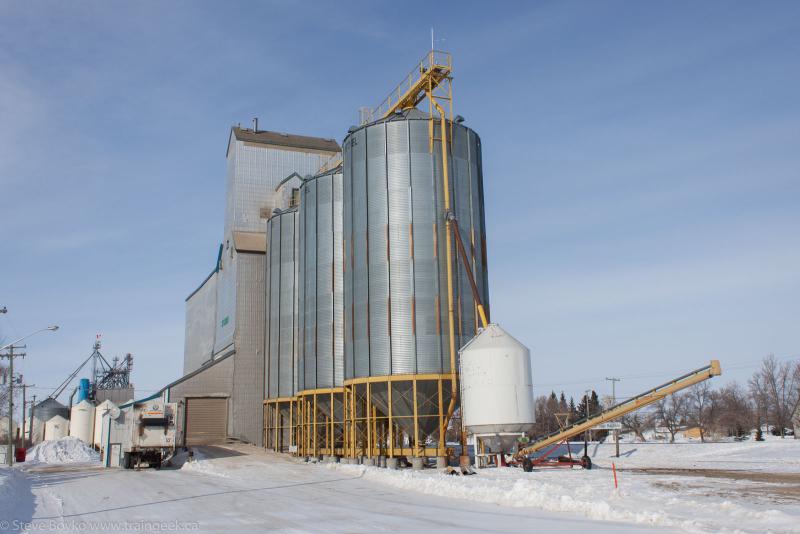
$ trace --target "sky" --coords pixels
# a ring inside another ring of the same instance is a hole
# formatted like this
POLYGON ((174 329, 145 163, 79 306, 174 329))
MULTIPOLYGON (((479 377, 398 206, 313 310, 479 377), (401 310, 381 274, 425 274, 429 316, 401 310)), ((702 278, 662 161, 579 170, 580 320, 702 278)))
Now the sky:
POLYGON ((454 109, 482 137, 492 318, 532 349, 535 393, 563 390, 576 397, 589 387, 609 394, 608 377, 621 377, 617 396, 631 395, 718 358, 725 374, 715 382, 745 381, 768 353, 787 361, 800 355, 800 2, 574 2, 251 2, 111 1, 0 1, 0 308, 0 337, 9 341, 52 323, 62 328, 29 339, 26 360, 16 362, 40 399, 50 393, 91 351, 96 334, 101 334, 106 357, 134 353, 133 381, 139 394, 153 392, 182 374, 185 298, 211 270, 223 229, 227 137, 231 126, 258 117, 260 128, 342 139, 361 106, 375 106, 430 48, 430 27, 435 27, 436 47, 454 54, 454 109))

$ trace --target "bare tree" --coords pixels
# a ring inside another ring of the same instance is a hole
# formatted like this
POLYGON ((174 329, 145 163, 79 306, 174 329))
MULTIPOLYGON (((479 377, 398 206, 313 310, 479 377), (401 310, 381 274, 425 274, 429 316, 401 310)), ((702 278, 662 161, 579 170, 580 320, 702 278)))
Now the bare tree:
POLYGON ((800 371, 797 363, 791 362, 780 363, 774 356, 770 355, 762 361, 761 369, 754 374, 749 383, 752 394, 758 406, 764 413, 767 419, 767 424, 773 424, 773 433, 784 438, 786 429, 791 423, 792 412, 797 402, 800 385, 800 371))
POLYGON ((634 433, 635 437, 643 442, 647 442, 643 433, 645 429, 651 426, 653 421, 652 414, 640 411, 636 411, 627 414, 620 419, 623 426, 623 430, 634 433))
POLYGON ((687 422, 697 427, 700 433, 701 442, 705 442, 706 432, 714 417, 714 397, 708 382, 701 382, 691 387, 686 394, 686 402, 687 422))
POLYGON ((718 433, 731 437, 741 437, 748 433, 755 423, 756 417, 753 400, 739 383, 733 382, 714 392, 715 402, 715 408, 712 424, 714 428, 718 433))
POLYGON ((670 443, 674 443, 675 439, 675 435, 686 422, 687 400, 687 396, 679 393, 675 393, 663 399, 656 404, 656 416, 660 424, 666 428, 670 434, 670 443))

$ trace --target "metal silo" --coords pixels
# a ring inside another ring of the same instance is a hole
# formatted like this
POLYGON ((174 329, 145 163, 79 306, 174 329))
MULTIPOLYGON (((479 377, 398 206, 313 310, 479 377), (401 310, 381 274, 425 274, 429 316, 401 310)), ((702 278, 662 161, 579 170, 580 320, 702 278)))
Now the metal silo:
POLYGON ((343 356, 344 350, 343 295, 342 184, 342 169, 339 167, 304 180, 300 193, 299 224, 299 318, 300 324, 298 362, 299 388, 297 407, 299 428, 298 451, 301 455, 333 455, 342 453, 344 416, 343 403, 343 356))
POLYGON ((457 260, 454 240, 447 230, 458 228, 466 261, 474 275, 477 295, 486 307, 488 300, 481 150, 479 135, 462 124, 429 116, 414 108, 394 111, 377 121, 352 129, 343 143, 344 287, 345 342, 344 377, 348 415, 347 456, 444 456, 444 433, 457 401, 455 351, 476 334, 479 315, 464 262, 457 260), (442 138, 446 143, 447 165, 442 164, 442 138), (452 295, 452 344, 448 301, 452 295))
POLYGON ((298 272, 297 268, 298 234, 298 213, 296 209, 276 213, 267 222, 266 295, 265 370, 265 443, 267 448, 288 452, 293 444, 292 431, 294 424, 293 404, 298 384, 297 360, 298 340, 298 272))

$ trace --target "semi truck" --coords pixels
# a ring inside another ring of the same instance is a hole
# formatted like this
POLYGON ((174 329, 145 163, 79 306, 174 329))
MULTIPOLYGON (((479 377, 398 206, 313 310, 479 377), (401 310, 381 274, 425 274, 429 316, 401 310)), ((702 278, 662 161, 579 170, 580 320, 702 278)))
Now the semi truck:
POLYGON ((103 462, 106 467, 138 468, 144 465, 159 469, 164 461, 168 460, 182 443, 182 425, 183 409, 182 402, 166 402, 159 396, 130 402, 108 410, 103 416, 103 462))

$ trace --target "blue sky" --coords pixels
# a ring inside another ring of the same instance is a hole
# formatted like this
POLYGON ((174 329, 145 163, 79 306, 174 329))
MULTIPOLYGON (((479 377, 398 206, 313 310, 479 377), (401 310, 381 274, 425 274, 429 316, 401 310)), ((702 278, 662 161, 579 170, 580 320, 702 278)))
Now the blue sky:
POLYGON ((229 126, 258 116, 262 128, 341 139, 363 105, 376 105, 430 46, 430 23, 436 21, 437 46, 453 52, 455 107, 483 139, 492 317, 532 348, 536 392, 554 389, 577 395, 587 386, 606 393, 605 376, 623 376, 618 394, 631 394, 713 358, 721 358, 727 379, 746 379, 764 355, 800 357, 800 2, 555 2, 433 4, 358 2, 5 2, 0 3, 0 305, 10 309, 0 320, 0 336, 9 339, 53 322, 63 329, 31 339, 22 370, 44 396, 89 354, 95 334, 102 332, 106 356, 135 353, 134 381, 139 392, 153 391, 181 374, 185 299, 212 267, 223 223, 226 142, 229 126))

